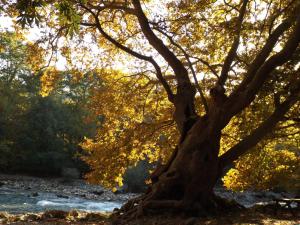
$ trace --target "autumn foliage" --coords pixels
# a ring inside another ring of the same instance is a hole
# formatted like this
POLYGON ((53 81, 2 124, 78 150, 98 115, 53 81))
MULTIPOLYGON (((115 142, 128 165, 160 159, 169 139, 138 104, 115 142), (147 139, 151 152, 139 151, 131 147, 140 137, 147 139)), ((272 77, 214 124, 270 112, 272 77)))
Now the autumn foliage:
MULTIPOLYGON (((298 184, 290 182, 298 179, 299 167, 299 138, 300 48, 300 9, 299 1, 291 0, 192 1, 95 1, 91 0, 37 1, 19 0, 15 2, 1 1, 2 10, 11 17, 16 18, 16 30, 38 26, 44 32, 36 44, 46 52, 44 65, 31 66, 31 71, 40 67, 42 88, 40 94, 47 97, 68 74, 73 84, 83 82, 83 90, 88 90, 84 106, 91 112, 84 120, 89 121, 96 120, 96 134, 92 137, 87 137, 80 143, 85 152, 81 156, 92 168, 86 176, 90 181, 114 189, 122 184, 122 177, 128 167, 134 165, 140 160, 146 159, 159 165, 152 175, 149 192, 142 198, 129 203, 123 209, 135 215, 145 211, 162 208, 192 212, 204 212, 224 207, 213 194, 213 188, 224 172, 229 172, 223 179, 225 187, 235 190, 253 189, 267 189, 284 186, 297 190, 298 184), (59 61, 64 61, 64 69, 57 69, 59 61)), ((33 53, 33 62, 37 61, 33 53)))

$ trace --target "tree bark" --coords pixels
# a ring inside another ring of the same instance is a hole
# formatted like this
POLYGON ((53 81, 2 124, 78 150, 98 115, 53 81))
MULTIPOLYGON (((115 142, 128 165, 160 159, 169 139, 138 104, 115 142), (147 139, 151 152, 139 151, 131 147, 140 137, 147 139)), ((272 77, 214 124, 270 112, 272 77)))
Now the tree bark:
MULTIPOLYGON (((179 143, 168 163, 152 176, 152 184, 147 193, 143 196, 126 204, 118 213, 125 213, 120 218, 127 220, 137 216, 142 216, 149 213, 160 213, 164 212, 179 213, 184 213, 195 216, 204 215, 225 211, 232 208, 230 205, 214 195, 213 189, 217 181, 222 175, 221 171, 228 162, 231 162, 246 152, 263 138, 266 133, 272 129, 281 118, 282 118, 292 105, 299 101, 300 85, 299 79, 292 90, 290 89, 291 94, 285 101, 279 104, 269 119, 262 123, 251 135, 220 157, 219 156, 221 132, 228 120, 225 112, 226 100, 221 103, 217 96, 212 97, 209 114, 199 118, 194 111, 195 118, 188 124, 187 130, 182 133, 179 143)), ((185 111, 186 104, 181 105, 177 105, 179 111, 185 111)), ((234 207, 240 206, 237 203, 234 207)))
POLYGON ((189 129, 182 135, 176 150, 168 163, 154 176, 152 176, 152 184, 147 193, 141 198, 134 202, 127 203, 118 213, 125 213, 122 217, 132 219, 132 216, 142 215, 153 212, 160 213, 163 211, 172 212, 182 212, 195 215, 201 215, 216 212, 225 207, 214 197, 213 189, 219 176, 219 154, 221 134, 222 127, 219 126, 219 120, 223 118, 219 116, 222 112, 221 108, 215 106, 213 110, 211 105, 211 110, 210 117, 205 116, 201 117, 197 116, 191 124, 189 129))

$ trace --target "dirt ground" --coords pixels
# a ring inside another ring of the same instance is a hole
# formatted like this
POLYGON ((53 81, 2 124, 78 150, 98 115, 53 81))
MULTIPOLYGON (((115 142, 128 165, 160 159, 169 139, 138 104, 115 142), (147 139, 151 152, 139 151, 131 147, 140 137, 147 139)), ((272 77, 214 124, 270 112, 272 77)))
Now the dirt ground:
MULTIPOLYGON (((230 213, 220 216, 208 217, 204 218, 190 217, 179 215, 176 216, 170 215, 150 216, 136 219, 130 222, 124 223, 127 225, 224 225, 239 224, 248 225, 252 224, 265 225, 300 225, 300 209, 293 209, 293 211, 286 209, 276 209, 268 207, 260 207, 262 208, 250 209, 246 209, 230 213)), ((28 216, 11 217, 6 221, 2 220, 2 224, 27 225, 39 224, 46 225, 68 225, 66 224, 75 225, 83 224, 108 225, 117 225, 120 223, 112 223, 112 220, 103 215, 94 213, 86 214, 84 216, 74 213, 61 213, 61 211, 53 211, 35 216, 28 216)))
POLYGON ((248 225, 248 224, 271 225, 300 225, 300 215, 295 216, 289 213, 283 212, 276 214, 278 215, 254 211, 255 210, 249 210, 242 212, 238 212, 225 215, 219 217, 205 218, 197 218, 169 217, 143 218, 127 225, 205 225, 222 225, 241 224, 248 225))

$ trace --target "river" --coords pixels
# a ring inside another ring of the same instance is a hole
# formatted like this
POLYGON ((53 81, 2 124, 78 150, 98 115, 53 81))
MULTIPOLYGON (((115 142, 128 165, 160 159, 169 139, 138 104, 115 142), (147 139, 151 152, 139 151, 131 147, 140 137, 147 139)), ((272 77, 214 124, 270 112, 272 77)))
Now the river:
POLYGON ((15 189, 1 188, 0 191, 0 211, 5 211, 11 214, 30 213, 42 212, 46 210, 54 210, 52 209, 69 211, 72 210, 78 210, 92 212, 111 212, 115 208, 120 208, 124 202, 120 201, 103 201, 89 200, 82 198, 78 197, 70 196, 57 197, 57 194, 53 193, 40 192, 36 195, 29 191, 19 190, 15 189))
POLYGON ((42 212, 48 210, 66 210, 64 211, 77 210, 91 212, 110 212, 116 208, 120 208, 126 201, 138 195, 133 193, 121 194, 115 194, 109 190, 97 185, 93 185, 89 184, 83 180, 66 180, 62 178, 40 178, 18 175, 12 175, 0 174, 0 212, 3 211, 13 214, 42 212))

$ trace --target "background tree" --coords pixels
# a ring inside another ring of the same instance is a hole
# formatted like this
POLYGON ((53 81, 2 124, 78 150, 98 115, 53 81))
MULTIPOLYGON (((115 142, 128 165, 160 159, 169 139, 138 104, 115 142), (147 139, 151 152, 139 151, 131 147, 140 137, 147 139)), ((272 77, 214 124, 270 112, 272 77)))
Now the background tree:
MULTIPOLYGON (((98 62, 114 67, 123 61, 133 71, 153 79, 153 72, 174 108, 173 118, 177 126, 180 136, 177 146, 166 164, 157 169, 152 176, 152 184, 147 194, 125 205, 123 209, 127 212, 124 217, 137 214, 144 211, 181 210, 198 213, 203 213, 223 206, 213 193, 213 187, 225 168, 253 147, 265 137, 267 133, 275 128, 279 121, 289 118, 289 110, 299 101, 299 65, 298 54, 300 38, 299 1, 262 1, 258 3, 248 0, 224 2, 220 1, 175 1, 159 2, 159 11, 155 1, 78 1, 66 0, 58 3, 50 1, 26 1, 20 0, 15 4, 6 4, 12 15, 17 12, 19 24, 43 23, 45 16, 52 33, 56 30, 55 39, 66 34, 73 36, 78 32, 78 38, 71 43, 81 42, 86 38, 100 45, 105 51, 98 55, 98 62), (253 104, 260 102, 260 94, 264 89, 274 96, 274 108, 240 140, 220 155, 220 146, 222 132, 233 119, 253 104), (195 104, 196 92, 201 96, 202 113, 197 112, 195 104), (128 64, 121 55, 121 51, 139 60, 128 64), (174 79, 168 80, 167 75, 172 75, 174 79), (197 81, 202 77, 201 84, 197 81)), ((76 49, 65 54, 70 64, 80 61, 76 49)), ((91 56, 86 65, 92 61, 91 56)), ((89 51, 86 46, 83 52, 89 51)), ((73 44, 69 44, 69 50, 73 44)))
MULTIPOLYGON (((13 159, 15 156, 15 152, 11 150, 11 149, 16 141, 18 131, 21 125, 19 122, 22 115, 28 108, 28 101, 27 81, 30 80, 31 74, 29 59, 28 55, 30 54, 33 46, 29 44, 25 45, 21 42, 25 39, 20 35, 15 33, 5 32, 1 32, 0 45, 1 52, 0 53, 1 68, 0 73, 0 93, 1 91, 0 105, 1 141, 1 162, 2 168, 8 169, 13 163, 13 159)), ((35 61, 36 65, 40 64, 42 61, 35 61)), ((36 51, 36 55, 41 54, 41 51, 36 51)), ((39 60, 43 60, 42 56, 39 60)), ((34 59, 31 62, 33 63, 34 59)))
POLYGON ((0 140, 0 167, 2 171, 9 172, 23 172, 41 176, 50 175, 60 175, 61 171, 64 167, 76 167, 85 172, 89 168, 79 159, 83 149, 78 144, 84 139, 84 135, 88 137, 94 134, 95 127, 93 118, 87 119, 89 114, 85 106, 89 100, 88 92, 85 87, 88 79, 81 79, 80 82, 74 82, 70 77, 70 71, 65 73, 64 79, 57 83, 49 96, 43 98, 40 94, 46 91, 41 89, 41 84, 40 77, 44 77, 48 73, 44 69, 35 71, 35 67, 41 69, 44 62, 43 50, 28 43, 24 37, 20 34, 11 32, 3 31, 0 38, 0 47, 1 51, 0 56, 1 65, 0 76, 0 121, 1 125, 0 140))

